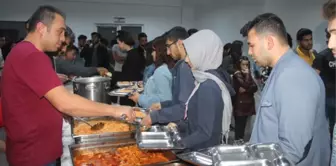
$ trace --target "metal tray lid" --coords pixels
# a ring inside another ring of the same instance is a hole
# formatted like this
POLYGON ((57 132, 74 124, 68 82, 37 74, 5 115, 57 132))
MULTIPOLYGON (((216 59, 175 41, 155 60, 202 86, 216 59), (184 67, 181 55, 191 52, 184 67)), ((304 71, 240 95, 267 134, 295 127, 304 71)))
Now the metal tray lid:
POLYGON ((72 82, 77 83, 91 83, 102 82, 109 81, 112 79, 108 77, 96 76, 92 76, 94 77, 77 77, 72 80, 72 82))
POLYGON ((204 166, 208 166, 213 165, 213 162, 210 156, 202 153, 200 152, 188 152, 186 153, 178 154, 177 157, 184 161, 194 165, 204 166))
POLYGON ((222 161, 214 163, 214 166, 273 166, 272 162, 271 162, 267 160, 263 159, 264 160, 254 160, 238 161, 222 161))

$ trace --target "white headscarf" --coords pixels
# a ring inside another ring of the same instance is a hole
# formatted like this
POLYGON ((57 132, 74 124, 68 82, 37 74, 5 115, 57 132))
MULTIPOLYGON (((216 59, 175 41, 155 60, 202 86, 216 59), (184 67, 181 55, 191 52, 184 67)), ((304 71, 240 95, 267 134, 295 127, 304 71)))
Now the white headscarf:
POLYGON ((216 76, 212 74, 204 71, 213 69, 217 69, 221 65, 222 61, 223 48, 223 44, 220 38, 213 31, 209 30, 201 30, 191 36, 185 40, 183 42, 189 58, 191 63, 193 67, 193 75, 196 81, 196 86, 189 98, 186 105, 197 90, 200 84, 208 79, 215 81, 220 88, 222 92, 222 98, 224 105, 222 124, 222 133, 227 139, 230 127, 232 113, 232 109, 231 96, 228 89, 222 80, 221 80, 216 76))

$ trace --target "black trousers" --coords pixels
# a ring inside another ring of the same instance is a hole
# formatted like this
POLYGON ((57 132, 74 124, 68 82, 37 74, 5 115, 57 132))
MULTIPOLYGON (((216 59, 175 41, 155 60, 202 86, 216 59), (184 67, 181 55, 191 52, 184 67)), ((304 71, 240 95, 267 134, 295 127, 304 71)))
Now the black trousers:
POLYGON ((235 118, 235 140, 244 139, 244 135, 246 126, 247 120, 249 116, 237 116, 233 117, 235 118))

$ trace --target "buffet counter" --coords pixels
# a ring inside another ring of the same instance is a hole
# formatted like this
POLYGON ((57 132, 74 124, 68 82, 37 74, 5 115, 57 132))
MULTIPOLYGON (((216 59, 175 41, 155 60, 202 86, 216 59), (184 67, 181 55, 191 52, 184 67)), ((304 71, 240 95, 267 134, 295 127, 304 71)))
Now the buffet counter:
POLYGON ((143 150, 139 149, 136 143, 135 136, 136 131, 134 125, 128 124, 109 117, 104 117, 96 118, 84 118, 91 125, 102 122, 105 124, 103 128, 99 130, 91 130, 89 126, 81 121, 74 118, 70 121, 64 121, 63 132, 63 155, 61 159, 62 166, 132 166, 152 165, 183 166, 190 165, 178 159, 174 153, 170 150, 143 150))

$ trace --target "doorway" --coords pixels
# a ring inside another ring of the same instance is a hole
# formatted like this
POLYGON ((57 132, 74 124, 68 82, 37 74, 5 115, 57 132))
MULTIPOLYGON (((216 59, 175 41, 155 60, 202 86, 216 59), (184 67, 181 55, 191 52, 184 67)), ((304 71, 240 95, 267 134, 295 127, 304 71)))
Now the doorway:
POLYGON ((137 37, 138 34, 142 32, 143 28, 143 25, 141 24, 96 24, 97 26, 97 32, 101 34, 103 38, 106 38, 109 42, 110 43, 111 41, 116 39, 117 31, 119 30, 123 30, 131 33, 136 43, 138 42, 137 37))
POLYGON ((111 45, 111 41, 115 39, 117 34, 117 27, 115 26, 97 26, 97 31, 100 35, 101 33, 101 36, 107 40, 109 44, 107 45, 112 47, 111 45))

